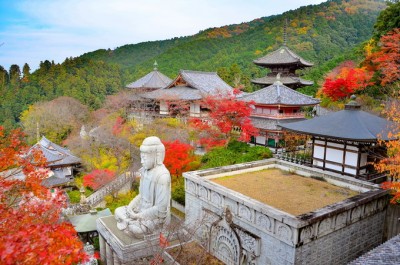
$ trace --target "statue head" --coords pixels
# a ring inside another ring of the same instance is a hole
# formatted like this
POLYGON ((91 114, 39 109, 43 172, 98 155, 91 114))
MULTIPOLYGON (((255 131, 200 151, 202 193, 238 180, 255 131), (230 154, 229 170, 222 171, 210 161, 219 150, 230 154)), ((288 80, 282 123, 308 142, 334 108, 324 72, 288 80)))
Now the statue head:
POLYGON ((159 138, 154 136, 152 136, 145 139, 140 147, 141 155, 141 162, 143 167, 147 170, 151 169, 158 165, 162 165, 164 160, 165 154, 165 146, 164 146, 159 138))

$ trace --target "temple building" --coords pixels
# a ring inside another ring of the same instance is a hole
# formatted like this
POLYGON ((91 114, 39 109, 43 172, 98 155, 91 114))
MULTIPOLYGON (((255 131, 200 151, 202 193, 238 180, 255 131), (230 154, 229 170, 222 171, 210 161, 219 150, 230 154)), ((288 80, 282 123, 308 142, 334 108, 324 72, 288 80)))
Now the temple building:
POLYGON ((372 163, 378 162, 380 158, 385 156, 386 152, 382 146, 378 145, 378 138, 382 140, 388 140, 388 133, 393 125, 390 121, 368 113, 361 110, 360 106, 355 100, 355 96, 352 96, 352 100, 346 105, 344 110, 307 120, 281 125, 282 129, 311 136, 312 141, 311 162, 312 167, 320 168, 324 170, 332 171, 341 174, 376 182, 385 181, 385 176, 375 172, 372 163))
POLYGON ((137 92, 146 92, 162 88, 168 85, 172 80, 168 77, 160 72, 157 67, 158 66, 157 62, 155 62, 153 71, 152 71, 146 75, 139 79, 127 85, 126 88, 133 90, 137 92))
POLYGON ((144 76, 137 80, 127 85, 126 87, 129 93, 128 97, 130 102, 127 112, 129 116, 138 118, 141 117, 145 117, 153 113, 155 109, 159 110, 159 106, 157 105, 151 100, 146 99, 141 96, 144 93, 150 92, 164 87, 171 83, 173 80, 160 72, 157 67, 159 65, 155 61, 153 71, 144 76))
POLYGON ((40 150, 47 161, 48 166, 51 171, 48 178, 43 180, 43 185, 50 187, 59 186, 67 183, 73 180, 74 172, 81 163, 80 159, 72 154, 69 150, 58 145, 50 141, 45 137, 43 135, 41 140, 30 148, 30 150, 40 150))
POLYGON ((313 85, 313 81, 306 80, 301 78, 296 74, 296 70, 299 70, 304 68, 313 66, 313 64, 309 62, 302 58, 291 50, 285 44, 278 49, 264 56, 253 61, 253 63, 259 66, 270 69, 270 71, 266 76, 259 78, 252 79, 251 82, 258 85, 265 86, 272 85, 276 81, 276 77, 279 73, 280 77, 280 81, 285 85, 293 89, 305 86, 313 85))
POLYGON ((141 94, 141 97, 154 101, 159 107, 159 114, 165 116, 171 115, 176 116, 180 112, 179 108, 181 108, 187 104, 188 114, 192 117, 201 117, 205 109, 202 108, 199 101, 207 95, 216 95, 233 94, 233 89, 218 76, 216 72, 205 72, 199 71, 181 70, 176 78, 169 84, 163 88, 141 94))
POLYGON ((305 113, 301 107, 314 106, 318 104, 319 100, 313 98, 298 92, 288 87, 280 82, 278 74, 278 81, 276 81, 271 85, 257 91, 242 96, 238 99, 244 101, 253 103, 253 110, 251 114, 251 119, 254 126, 259 129, 259 136, 255 137, 252 141, 254 144, 273 147, 277 147, 279 142, 283 137, 282 131, 279 125, 306 119, 305 118, 305 113))

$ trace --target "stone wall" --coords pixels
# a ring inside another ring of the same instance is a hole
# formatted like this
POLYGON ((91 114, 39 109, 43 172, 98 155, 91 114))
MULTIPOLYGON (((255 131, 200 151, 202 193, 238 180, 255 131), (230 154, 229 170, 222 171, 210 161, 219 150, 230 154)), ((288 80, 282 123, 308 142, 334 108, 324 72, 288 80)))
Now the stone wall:
POLYGON ((376 185, 335 174, 273 159, 199 171, 184 173, 186 193, 186 223, 202 227, 197 234, 198 239, 213 254, 228 264, 345 264, 364 252, 381 243, 383 226, 387 203, 386 192, 378 189, 376 185), (313 212, 298 216, 291 215, 212 182, 208 179, 224 175, 241 173, 247 170, 258 170, 273 167, 289 169, 299 175, 321 177, 329 182, 363 192, 359 195, 313 212))

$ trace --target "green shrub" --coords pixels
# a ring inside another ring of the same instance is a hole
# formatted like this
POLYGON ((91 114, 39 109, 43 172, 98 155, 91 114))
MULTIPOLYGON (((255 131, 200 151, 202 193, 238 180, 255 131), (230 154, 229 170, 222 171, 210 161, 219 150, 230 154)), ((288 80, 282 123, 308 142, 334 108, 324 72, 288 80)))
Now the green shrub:
POLYGON ((183 205, 185 205, 185 196, 184 179, 182 178, 180 178, 175 184, 173 188, 172 187, 172 191, 171 195, 172 199, 183 205))
POLYGON ((67 191, 68 196, 70 201, 70 203, 79 203, 80 201, 80 195, 81 195, 79 190, 70 190, 72 191, 67 191))
POLYGON ((272 153, 269 148, 258 146, 250 146, 246 143, 235 141, 231 141, 227 147, 218 147, 214 148, 203 156, 201 161, 202 163, 201 169, 230 165, 240 163, 253 161, 270 158, 272 157, 272 153))
POLYGON ((121 206, 128 205, 131 201, 136 195, 137 194, 133 191, 129 191, 129 192, 123 194, 119 194, 115 197, 110 195, 105 197, 106 204, 106 208, 109 208, 112 213, 114 213, 115 209, 121 206))
MULTIPOLYGON (((72 203, 80 203, 80 198, 81 194, 79 189, 74 189, 76 190, 67 191, 67 194, 69 198, 71 204, 72 203)), ((93 191, 87 188, 85 188, 85 195, 86 197, 90 196, 93 192, 93 191)))

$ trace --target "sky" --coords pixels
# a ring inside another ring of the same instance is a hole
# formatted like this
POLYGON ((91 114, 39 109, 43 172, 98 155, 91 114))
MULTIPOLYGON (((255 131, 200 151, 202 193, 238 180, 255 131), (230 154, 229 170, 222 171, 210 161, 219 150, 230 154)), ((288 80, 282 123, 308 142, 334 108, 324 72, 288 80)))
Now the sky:
POLYGON ((247 22, 260 17, 280 14, 286 11, 296 9, 301 6, 325 2, 320 0, 12 0, 0 0, 0 64, 8 71, 11 64, 18 64, 21 68, 27 62, 32 70, 39 68, 40 61, 52 60, 56 63, 61 63, 68 57, 75 57, 99 49, 113 49, 125 45, 192 35, 208 28, 247 22))

